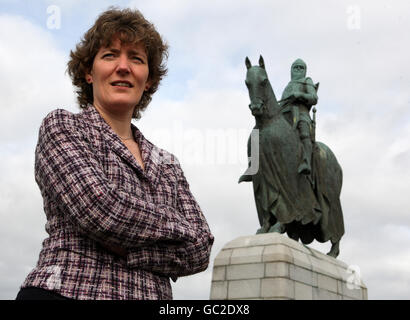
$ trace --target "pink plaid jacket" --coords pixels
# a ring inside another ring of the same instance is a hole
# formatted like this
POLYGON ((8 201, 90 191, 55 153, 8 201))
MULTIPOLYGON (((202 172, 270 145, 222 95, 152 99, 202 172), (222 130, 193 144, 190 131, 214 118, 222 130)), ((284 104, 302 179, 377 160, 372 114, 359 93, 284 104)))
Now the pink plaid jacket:
POLYGON ((29 274, 21 288, 33 286, 55 291, 66 297, 78 299, 173 299, 169 277, 173 279, 205 270, 208 266, 211 247, 214 240, 204 216, 193 196, 179 164, 174 156, 150 143, 133 124, 132 130, 141 150, 145 171, 140 167, 131 153, 92 104, 80 113, 74 114, 62 109, 51 111, 42 122, 35 157, 35 178, 44 200, 44 208, 47 218, 46 230, 49 235, 44 241, 37 265, 29 274), (127 257, 119 257, 103 247, 112 245, 127 248, 127 257))

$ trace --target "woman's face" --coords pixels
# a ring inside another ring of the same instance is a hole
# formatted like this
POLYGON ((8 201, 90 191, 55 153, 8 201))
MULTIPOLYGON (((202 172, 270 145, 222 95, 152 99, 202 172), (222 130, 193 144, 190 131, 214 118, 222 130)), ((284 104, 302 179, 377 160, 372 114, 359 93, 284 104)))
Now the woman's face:
POLYGON ((144 90, 148 89, 150 84, 148 80, 149 70, 147 55, 144 47, 142 43, 134 44, 121 44, 120 39, 114 39, 109 47, 104 47, 100 48, 95 57, 91 72, 85 76, 88 83, 92 83, 93 89, 93 100, 94 105, 112 111, 128 111, 133 110, 140 100, 144 90))

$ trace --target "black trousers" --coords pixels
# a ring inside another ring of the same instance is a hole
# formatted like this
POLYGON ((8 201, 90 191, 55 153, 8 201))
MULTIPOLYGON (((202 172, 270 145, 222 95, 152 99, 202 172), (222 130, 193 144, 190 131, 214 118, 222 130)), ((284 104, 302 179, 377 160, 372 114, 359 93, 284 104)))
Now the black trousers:
POLYGON ((52 291, 47 290, 40 288, 32 287, 29 287, 21 289, 20 290, 17 295, 16 300, 72 300, 52 291))

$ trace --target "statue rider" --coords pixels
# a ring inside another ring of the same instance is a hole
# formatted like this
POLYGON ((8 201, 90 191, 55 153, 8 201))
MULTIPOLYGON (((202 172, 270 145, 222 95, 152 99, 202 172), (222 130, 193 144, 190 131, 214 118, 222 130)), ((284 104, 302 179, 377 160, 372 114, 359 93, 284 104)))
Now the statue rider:
POLYGON ((310 177, 312 169, 311 167, 312 155, 312 121, 310 117, 309 112, 312 106, 317 104, 318 98, 317 94, 318 84, 314 84, 311 78, 306 77, 306 65, 304 61, 298 58, 291 66, 291 80, 286 87, 282 95, 282 98, 280 102, 283 108, 282 112, 291 112, 293 121, 293 129, 297 128, 303 147, 303 159, 298 168, 298 173, 306 175, 310 177))

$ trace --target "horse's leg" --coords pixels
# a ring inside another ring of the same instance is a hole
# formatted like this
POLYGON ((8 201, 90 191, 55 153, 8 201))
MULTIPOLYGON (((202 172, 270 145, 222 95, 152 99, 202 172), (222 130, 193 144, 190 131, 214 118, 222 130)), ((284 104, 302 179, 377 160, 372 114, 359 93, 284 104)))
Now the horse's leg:
POLYGON ((269 229, 270 225, 269 224, 269 220, 267 217, 267 215, 264 210, 262 205, 261 205, 260 201, 257 200, 257 197, 255 193, 255 198, 256 206, 259 222, 261 226, 257 231, 256 234, 267 233, 269 229))
POLYGON ((295 221, 292 223, 287 225, 286 227, 288 235, 290 238, 296 241, 299 241, 299 235, 297 225, 295 221))
POLYGON ((327 255, 331 256, 335 258, 339 255, 340 251, 339 246, 340 240, 336 242, 331 241, 332 245, 331 249, 327 255))
POLYGON ((269 228, 269 232, 274 232, 283 233, 284 231, 285 226, 280 222, 278 220, 274 225, 269 228))
POLYGON ((256 234, 266 233, 270 232, 269 229, 271 224, 270 223, 269 219, 265 217, 263 219, 263 223, 259 229, 257 230, 256 234))
POLYGON ((267 233, 269 229, 269 224, 267 224, 266 222, 257 230, 256 234, 267 233))

